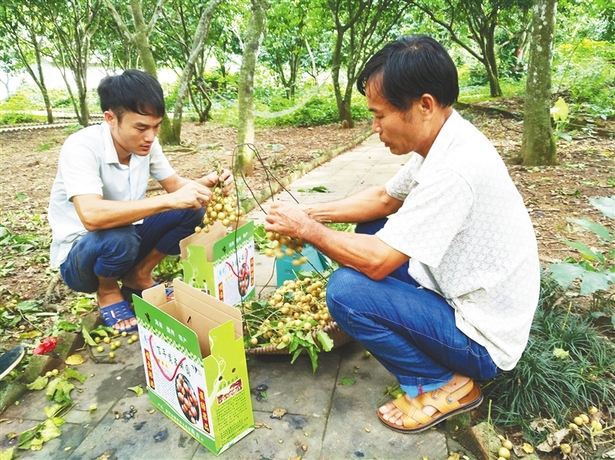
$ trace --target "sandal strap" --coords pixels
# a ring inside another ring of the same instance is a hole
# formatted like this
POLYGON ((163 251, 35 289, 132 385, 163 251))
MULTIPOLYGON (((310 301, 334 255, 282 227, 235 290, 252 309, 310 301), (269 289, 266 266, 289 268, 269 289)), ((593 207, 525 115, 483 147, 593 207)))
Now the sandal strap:
POLYGON ((394 400, 393 403, 403 414, 402 419, 404 428, 414 428, 428 423, 432 421, 433 417, 428 415, 422 410, 424 406, 421 406, 417 403, 416 398, 409 401, 406 397, 401 397, 394 400))
POLYGON ((458 389, 452 392, 449 392, 442 388, 421 394, 415 400, 424 407, 429 406, 435 407, 440 413, 447 413, 460 407, 459 400, 470 393, 474 387, 474 382, 470 379, 467 383, 458 389))
POLYGON ((99 309, 104 321, 106 326, 112 326, 121 321, 125 320, 129 320, 135 317, 134 313, 130 310, 128 302, 124 300, 120 302, 103 307, 100 307, 99 309))

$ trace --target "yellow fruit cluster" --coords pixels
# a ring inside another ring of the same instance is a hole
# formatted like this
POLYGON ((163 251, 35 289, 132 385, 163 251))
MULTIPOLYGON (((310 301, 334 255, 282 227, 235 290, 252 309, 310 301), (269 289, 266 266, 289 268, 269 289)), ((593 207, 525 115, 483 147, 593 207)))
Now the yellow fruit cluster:
POLYGON ((315 280, 311 278, 286 280, 283 285, 271 294, 267 300, 270 313, 266 318, 259 321, 250 321, 248 312, 247 319, 246 332, 251 336, 250 345, 288 343, 293 332, 314 330, 324 327, 332 322, 326 303, 326 283, 321 280, 315 280))
MULTIPOLYGON (((285 256, 292 257, 296 254, 301 254, 306 243, 302 239, 285 236, 275 232, 267 232, 266 237, 272 242, 271 247, 264 248, 264 255, 271 257, 281 258, 285 256)), ((292 265, 299 266, 307 262, 307 257, 301 256, 293 259, 292 265)))
POLYGON ((237 222, 244 213, 243 209, 239 205, 236 194, 231 192, 229 195, 224 195, 222 185, 216 185, 212 190, 212 196, 210 201, 207 206, 203 219, 203 227, 199 226, 194 229, 197 234, 202 231, 209 232, 210 226, 219 221, 225 226, 229 226, 237 222))

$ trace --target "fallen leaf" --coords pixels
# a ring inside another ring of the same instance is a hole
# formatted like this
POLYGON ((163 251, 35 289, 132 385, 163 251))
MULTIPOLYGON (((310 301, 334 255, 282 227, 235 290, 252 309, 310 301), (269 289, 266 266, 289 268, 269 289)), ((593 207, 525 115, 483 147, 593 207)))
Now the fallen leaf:
POLYGON ((346 378, 348 377, 340 379, 340 383, 341 385, 348 386, 353 385, 355 382, 355 380, 351 378, 346 378))
POLYGON ((273 429, 269 425, 263 422, 255 422, 255 429, 264 428, 266 428, 270 430, 273 429))
POLYGON ((277 419, 281 419, 287 412, 287 410, 279 408, 275 409, 274 409, 270 417, 270 418, 277 419))
POLYGON ((141 396, 142 395, 144 391, 141 385, 136 385, 138 386, 129 387, 128 389, 136 393, 137 396, 141 396))
POLYGON ((69 365, 78 365, 83 364, 86 360, 82 355, 78 354, 74 354, 72 355, 67 357, 65 362, 69 365))

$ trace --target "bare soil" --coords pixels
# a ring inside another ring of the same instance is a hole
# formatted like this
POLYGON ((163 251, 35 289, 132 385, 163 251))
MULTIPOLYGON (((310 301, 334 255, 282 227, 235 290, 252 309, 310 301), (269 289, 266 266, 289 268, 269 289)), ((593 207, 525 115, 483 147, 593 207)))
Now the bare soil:
MULTIPOLYGON (((56 171, 58 155, 63 142, 70 133, 65 127, 12 132, 0 132, 0 156, 3 172, 0 190, 3 212, 0 222, 13 234, 36 237, 45 245, 43 249, 26 251, 4 247, 0 265, 0 305, 12 299, 43 299, 55 274, 47 265, 47 246, 51 233, 45 217, 49 193, 56 171), (2 269, 9 259, 15 262, 13 269, 3 274, 2 269)), ((571 143, 562 139, 558 141, 559 166, 530 167, 508 164, 510 174, 524 198, 534 224, 539 244, 540 259, 544 265, 559 261, 572 254, 569 248, 563 244, 562 239, 576 239, 579 235, 571 235, 566 219, 570 217, 590 217, 613 231, 612 224, 590 205, 588 198, 615 195, 615 122, 599 127, 600 135, 578 131, 571 143)), ((256 194, 268 186, 267 170, 279 179, 284 179, 304 165, 316 163, 329 152, 351 147, 366 134, 370 123, 364 122, 352 129, 343 129, 336 125, 308 128, 282 128, 259 130, 256 136, 255 147, 258 154, 254 175, 247 178, 248 185, 256 194)), ((182 129, 182 145, 165 149, 171 163, 181 175, 194 178, 209 172, 216 166, 230 167, 235 155, 236 133, 233 129, 214 125, 185 122, 182 129)), ((474 108, 462 109, 462 114, 468 118, 491 139, 506 162, 518 156, 522 137, 522 124, 510 114, 519 113, 519 101, 511 101, 501 114, 474 108)), ((53 296, 54 303, 64 304, 73 294, 62 288, 59 296, 53 296)))

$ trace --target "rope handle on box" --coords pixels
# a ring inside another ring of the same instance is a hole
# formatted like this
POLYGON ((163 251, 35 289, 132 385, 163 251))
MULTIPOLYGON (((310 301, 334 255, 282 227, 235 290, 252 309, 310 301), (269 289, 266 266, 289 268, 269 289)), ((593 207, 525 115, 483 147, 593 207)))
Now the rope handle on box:
POLYGON ((169 382, 174 380, 177 374, 182 363, 186 360, 185 356, 181 359, 177 365, 173 374, 170 378, 162 367, 155 353, 154 348, 152 341, 153 334, 151 334, 149 338, 149 343, 152 354, 157 365, 164 378, 168 380, 169 382))

